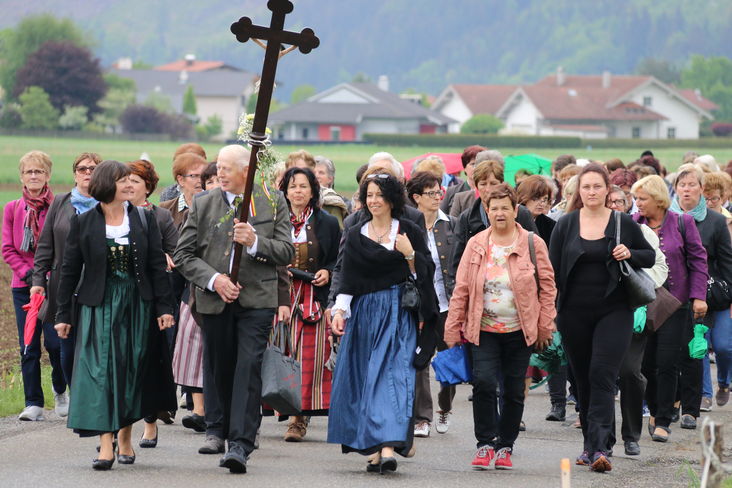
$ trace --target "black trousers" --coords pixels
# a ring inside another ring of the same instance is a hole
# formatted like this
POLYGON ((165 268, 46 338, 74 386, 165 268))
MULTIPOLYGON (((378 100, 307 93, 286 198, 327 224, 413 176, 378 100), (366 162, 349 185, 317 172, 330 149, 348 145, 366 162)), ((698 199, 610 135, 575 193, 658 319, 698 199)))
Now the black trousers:
POLYGON ((253 451, 256 433, 261 421, 261 391, 262 387, 261 372, 262 361, 275 311, 274 309, 244 309, 237 303, 227 304, 223 312, 217 315, 203 315, 204 365, 204 401, 208 431, 209 406, 213 407, 211 434, 218 430, 221 438, 228 439, 230 447, 235 444, 241 446, 247 454, 253 451), (207 393, 207 379, 215 385, 215 400, 220 408, 219 419, 216 418, 216 405, 211 405, 211 395, 207 393))
MULTIPOLYGON (((426 367, 416 373, 416 381, 414 411, 415 424, 426 421, 431 423, 433 420, 433 403, 431 394, 430 373, 430 368, 426 367)), ((456 389, 455 385, 449 385, 447 386, 441 386, 438 395, 438 405, 441 411, 447 412, 451 411, 456 389)), ((435 329, 438 338, 437 343, 437 352, 447 349, 443 339, 444 333, 444 326, 448 312, 442 312, 439 316, 435 329)))
MULTIPOLYGON (((688 356, 687 345, 692 333, 691 310, 687 303, 683 305, 653 334, 649 336, 642 365, 642 373, 647 378, 646 399, 651 414, 655 419, 655 425, 669 427, 674 411, 673 405, 676 399, 680 368, 684 355, 688 356)), ((701 397, 701 372, 698 380, 699 396, 699 402, 701 397)))
POLYGON ((524 408, 524 380, 532 348, 526 345, 523 332, 502 333, 480 332, 480 345, 471 344, 473 375, 473 406, 474 428, 477 446, 492 445, 495 449, 512 448, 518 434, 524 408), (500 419, 497 413, 497 390, 499 378, 502 378, 502 397, 500 419))
MULTIPOLYGON (((689 357, 688 352, 688 348, 685 346, 680 364, 680 372, 678 389, 681 403, 682 414, 689 414, 696 418, 700 417, 700 404, 702 395, 703 377, 703 360, 689 357)), ((690 341, 693 335, 693 326, 692 333, 685 339, 685 345, 690 341)))
POLYGON ((619 382, 620 392, 620 403, 622 419, 621 433, 623 441, 639 441, 641 436, 643 421, 642 410, 647 381, 646 377, 642 373, 642 364, 648 336, 644 334, 633 334, 630 345, 621 365, 619 382))
POLYGON ((575 378, 580 419, 584 438, 584 450, 591 454, 608 450, 613 439, 615 409, 614 400, 616 381, 618 377, 622 360, 630 344, 633 328, 633 313, 626 305, 615 303, 607 305, 597 303, 582 307, 563 307, 557 318, 557 326, 562 335, 564 346, 575 378))

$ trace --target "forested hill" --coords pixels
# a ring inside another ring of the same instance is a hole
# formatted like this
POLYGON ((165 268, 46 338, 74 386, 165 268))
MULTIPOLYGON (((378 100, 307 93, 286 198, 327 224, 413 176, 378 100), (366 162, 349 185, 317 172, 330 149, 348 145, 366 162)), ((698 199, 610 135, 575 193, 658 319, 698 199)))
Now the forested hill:
MULTIPOLYGON (((321 46, 308 55, 294 53, 284 58, 278 76, 284 83, 281 96, 299 84, 308 83, 322 89, 362 72, 373 79, 387 73, 393 90, 412 88, 436 94, 448 83, 482 83, 531 82, 562 66, 567 73, 632 72, 641 58, 652 57, 684 64, 691 54, 732 56, 732 1, 723 0, 294 0, 295 10, 285 23, 291 31, 311 26, 321 38, 321 46)), ((23 15, 44 12, 72 18, 96 41, 95 52, 107 65, 123 55, 155 65, 182 58, 187 52, 195 53, 199 59, 223 60, 251 71, 257 71, 264 51, 251 44, 239 45, 229 31, 229 25, 241 16, 251 16, 256 23, 270 23, 265 0, 152 0, 80 0, 72 3, 53 0, 0 0, 0 28, 13 27, 23 15)))

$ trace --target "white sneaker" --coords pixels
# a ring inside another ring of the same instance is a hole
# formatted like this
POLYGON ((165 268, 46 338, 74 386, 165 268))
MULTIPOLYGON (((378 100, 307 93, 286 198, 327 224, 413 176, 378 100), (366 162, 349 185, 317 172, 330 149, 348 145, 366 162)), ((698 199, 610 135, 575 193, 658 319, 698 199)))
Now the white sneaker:
POLYGON ((59 394, 54 392, 55 411, 58 416, 63 418, 68 416, 69 408, 69 399, 68 390, 59 394))
POLYGON ((424 421, 417 424, 414 429, 414 437, 420 437, 424 438, 429 437, 430 431, 430 423, 425 421, 424 421))
POLYGON ((449 417, 451 414, 451 412, 446 412, 438 411, 438 418, 436 424, 436 431, 441 434, 443 434, 447 432, 449 428, 450 422, 449 417))
POLYGON ((45 420, 43 416, 43 409, 38 406, 27 406, 21 413, 18 418, 19 420, 24 421, 40 421, 45 420))

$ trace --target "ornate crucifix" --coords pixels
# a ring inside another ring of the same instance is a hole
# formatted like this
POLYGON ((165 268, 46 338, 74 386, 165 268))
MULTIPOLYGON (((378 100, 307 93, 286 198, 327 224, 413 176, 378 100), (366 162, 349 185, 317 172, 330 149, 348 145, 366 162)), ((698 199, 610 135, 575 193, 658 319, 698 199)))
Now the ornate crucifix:
MULTIPOLYGON (((299 33, 284 31, 285 16, 293 11, 294 7, 290 0, 269 0, 266 7, 273 12, 269 28, 255 25, 249 17, 243 17, 231 25, 231 31, 239 42, 245 43, 251 38, 259 45, 265 48, 265 53, 252 129, 248 142, 252 147, 245 189, 238 219, 242 222, 247 222, 255 174, 257 166, 257 155, 260 148, 264 146, 267 139, 266 128, 270 104, 274 87, 276 71, 279 58, 297 47, 304 55, 318 47, 320 42, 311 29, 305 28, 299 33), (282 44, 291 46, 283 50, 282 44)), ((238 242, 235 246, 231 275, 232 282, 237 283, 242 247, 238 242)))

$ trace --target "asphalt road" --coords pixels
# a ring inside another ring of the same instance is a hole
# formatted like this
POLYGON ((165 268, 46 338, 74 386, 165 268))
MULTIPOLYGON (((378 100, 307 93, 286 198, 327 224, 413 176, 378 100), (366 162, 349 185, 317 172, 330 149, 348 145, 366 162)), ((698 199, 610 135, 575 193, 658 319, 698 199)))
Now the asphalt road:
MULTIPOLYGON (((423 488, 468 486, 535 487, 558 487, 560 483, 560 460, 565 457, 572 459, 572 487, 647 487, 690 486, 689 470, 700 471, 699 431, 682 430, 675 426, 667 444, 653 443, 646 433, 641 440, 642 455, 637 457, 624 456, 621 443, 615 451, 612 472, 603 474, 589 472, 588 468, 574 466, 573 461, 582 448, 581 431, 570 426, 574 415, 564 423, 544 421, 549 405, 548 395, 542 386, 529 394, 524 417, 528 431, 521 433, 515 447, 513 471, 473 471, 470 466, 475 444, 472 432, 472 404, 466 400, 471 389, 467 386, 459 386, 450 431, 439 435, 434 430, 428 439, 416 439, 417 453, 412 459, 398 458, 398 472, 383 476, 365 473, 365 458, 355 454, 341 455, 339 446, 326 443, 327 418, 313 418, 304 443, 286 443, 281 439, 286 425, 266 417, 262 424, 261 448, 253 453, 245 475, 233 475, 218 466, 218 456, 198 455, 197 450, 204 436, 182 428, 178 419, 172 426, 160 423, 158 448, 137 450, 137 462, 131 466, 115 464, 111 472, 96 472, 90 469, 98 439, 80 439, 65 427, 65 422, 50 411, 46 412, 47 420, 42 422, 20 422, 13 418, 0 419, 0 488, 40 486, 50 488, 62 487, 91 488, 120 486, 213 487, 241 484, 274 487, 353 487, 382 485, 392 487, 406 486, 423 488)), ((732 406, 716 407, 710 416, 717 421, 732 419, 732 406)), ((133 439, 140 438, 142 427, 135 425, 133 439)))

